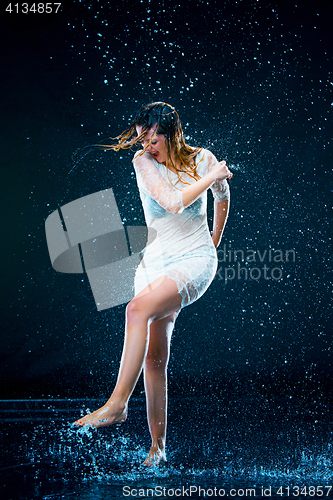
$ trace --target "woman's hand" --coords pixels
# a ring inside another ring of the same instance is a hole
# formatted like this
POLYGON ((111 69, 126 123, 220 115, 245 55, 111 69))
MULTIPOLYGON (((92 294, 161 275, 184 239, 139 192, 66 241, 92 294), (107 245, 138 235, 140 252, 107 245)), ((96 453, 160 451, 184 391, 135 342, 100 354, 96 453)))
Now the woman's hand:
POLYGON ((194 201, 216 181, 220 181, 229 178, 233 175, 228 168, 225 161, 221 161, 223 162, 216 163, 208 173, 194 183, 187 186, 181 191, 183 204, 183 208, 185 208, 192 204, 194 201))
POLYGON ((233 174, 232 173, 228 168, 225 161, 222 161, 214 165, 210 172, 210 173, 214 178, 216 180, 223 180, 227 178, 231 178, 233 174))

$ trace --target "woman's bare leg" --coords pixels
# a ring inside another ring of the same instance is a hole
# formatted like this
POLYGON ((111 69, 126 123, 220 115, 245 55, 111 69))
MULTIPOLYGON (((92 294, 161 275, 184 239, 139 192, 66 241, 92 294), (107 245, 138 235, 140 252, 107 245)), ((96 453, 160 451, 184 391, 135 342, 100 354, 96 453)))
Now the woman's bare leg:
POLYGON ((149 345, 144 367, 144 378, 147 407, 147 413, 149 428, 152 440, 151 448, 144 464, 148 466, 158 465, 161 460, 166 461, 165 446, 166 438, 167 416, 167 367, 169 358, 171 337, 176 315, 174 314, 162 319, 152 322, 150 328, 149 345))
POLYGON ((126 420, 128 401, 134 389, 142 368, 148 346, 148 326, 150 321, 160 320, 178 311, 181 305, 181 299, 175 282, 169 278, 163 277, 155 281, 134 298, 127 306, 126 317, 125 338, 121 362, 116 386, 110 398, 105 405, 96 411, 76 421, 76 425, 100 427, 122 422, 126 420))

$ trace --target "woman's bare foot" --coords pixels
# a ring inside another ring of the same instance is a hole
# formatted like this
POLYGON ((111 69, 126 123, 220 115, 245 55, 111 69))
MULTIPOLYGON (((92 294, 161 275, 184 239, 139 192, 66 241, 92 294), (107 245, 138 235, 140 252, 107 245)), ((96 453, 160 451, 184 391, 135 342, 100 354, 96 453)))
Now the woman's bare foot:
POLYGON ((157 442, 153 442, 150 450, 147 457, 143 463, 144 466, 150 467, 155 465, 155 466, 159 465, 161 461, 166 462, 166 458, 165 447, 164 443, 161 438, 156 441, 157 442))
POLYGON ((108 426, 114 424, 121 423, 125 421, 127 417, 127 405, 114 402, 109 400, 106 404, 99 409, 90 414, 75 421, 75 425, 82 426, 92 427, 96 428, 108 426))

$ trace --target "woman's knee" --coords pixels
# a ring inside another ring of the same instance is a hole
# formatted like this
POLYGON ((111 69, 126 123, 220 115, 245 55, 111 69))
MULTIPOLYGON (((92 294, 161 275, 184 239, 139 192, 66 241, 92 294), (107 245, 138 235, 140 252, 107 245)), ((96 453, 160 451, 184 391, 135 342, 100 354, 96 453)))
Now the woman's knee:
POLYGON ((145 299, 144 301, 142 297, 134 297, 128 304, 126 308, 126 314, 127 320, 131 321, 131 320, 135 321, 141 317, 146 317, 147 315, 147 305, 145 299))

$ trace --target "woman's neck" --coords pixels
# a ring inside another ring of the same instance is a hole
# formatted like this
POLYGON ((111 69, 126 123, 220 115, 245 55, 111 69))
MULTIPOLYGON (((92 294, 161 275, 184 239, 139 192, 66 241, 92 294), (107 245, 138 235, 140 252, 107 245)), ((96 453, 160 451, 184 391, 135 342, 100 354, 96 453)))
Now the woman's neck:
POLYGON ((169 170, 175 173, 177 173, 177 171, 182 170, 181 167, 181 162, 178 160, 177 162, 176 156, 174 150, 172 153, 172 158, 168 157, 167 161, 164 164, 169 170))

